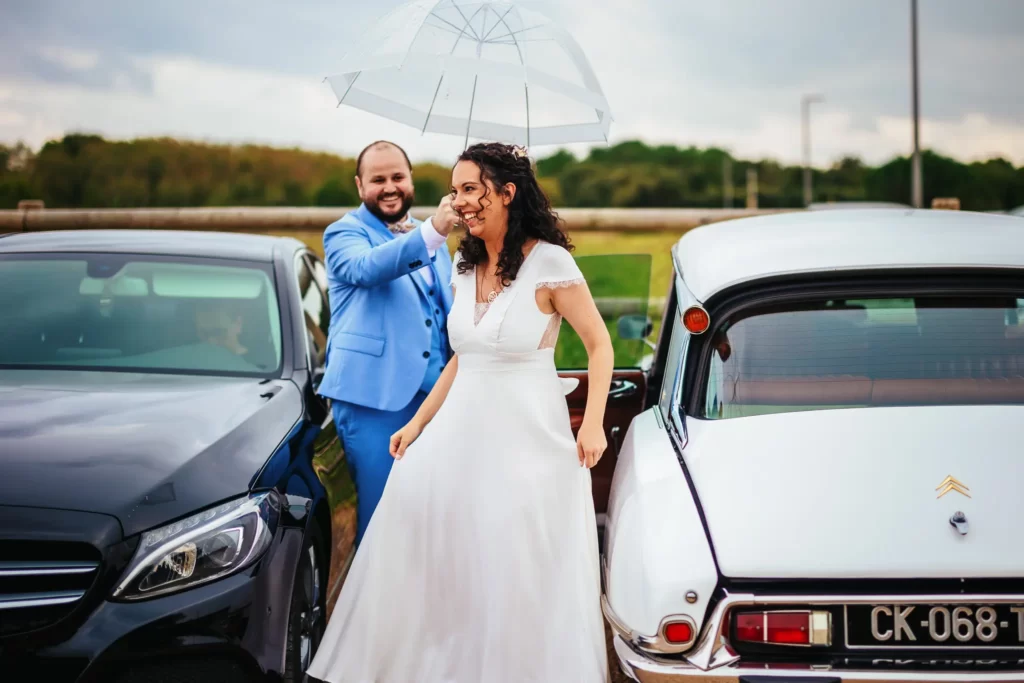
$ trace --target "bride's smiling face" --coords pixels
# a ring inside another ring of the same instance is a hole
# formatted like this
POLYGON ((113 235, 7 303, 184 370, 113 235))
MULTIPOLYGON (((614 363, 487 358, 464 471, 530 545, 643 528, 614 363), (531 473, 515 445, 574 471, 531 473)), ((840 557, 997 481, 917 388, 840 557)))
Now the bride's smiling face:
POLYGON ((508 206, 514 197, 516 188, 514 184, 509 183, 498 189, 492 181, 484 177, 480 166, 470 161, 459 161, 454 168, 452 176, 452 206, 460 214, 462 222, 473 236, 485 239, 489 235, 502 233, 508 227, 508 206))

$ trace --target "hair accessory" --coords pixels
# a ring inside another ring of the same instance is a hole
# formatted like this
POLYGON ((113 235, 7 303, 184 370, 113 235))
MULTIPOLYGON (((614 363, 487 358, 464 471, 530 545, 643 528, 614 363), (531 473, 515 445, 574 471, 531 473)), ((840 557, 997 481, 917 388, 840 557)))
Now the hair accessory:
POLYGON ((528 156, 528 152, 526 148, 518 145, 512 145, 512 152, 516 159, 520 159, 528 156))

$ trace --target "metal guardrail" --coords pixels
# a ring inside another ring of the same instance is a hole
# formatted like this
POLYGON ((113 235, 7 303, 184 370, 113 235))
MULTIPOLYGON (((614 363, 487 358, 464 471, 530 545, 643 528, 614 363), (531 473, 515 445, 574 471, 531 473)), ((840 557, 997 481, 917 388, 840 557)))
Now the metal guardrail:
MULTIPOLYGON (((129 229, 198 230, 240 232, 283 232, 320 231, 352 209, 345 207, 247 207, 191 208, 73 209, 52 209, 34 207, 16 210, 0 210, 0 232, 9 232, 90 229, 129 229)), ((704 224, 750 216, 795 211, 800 209, 591 209, 568 208, 557 210, 568 231, 653 232, 679 232, 704 224)), ((430 206, 413 209, 413 215, 422 220, 433 213, 430 206)))
POLYGON ((664 308, 665 296, 653 296, 648 298, 632 297, 609 297, 595 296, 594 300, 598 310, 605 319, 613 319, 625 315, 645 315, 655 312, 659 313, 664 308))

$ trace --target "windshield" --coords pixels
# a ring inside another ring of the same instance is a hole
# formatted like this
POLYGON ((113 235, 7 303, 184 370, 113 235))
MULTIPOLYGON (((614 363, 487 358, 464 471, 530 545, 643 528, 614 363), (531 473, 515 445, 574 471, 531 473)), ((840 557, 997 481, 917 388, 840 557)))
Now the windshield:
POLYGON ((712 336, 712 358, 707 369, 703 417, 726 418, 793 411, 853 407, 926 405, 1024 404, 1024 330, 1017 312, 1024 302, 1012 296, 944 297, 831 300, 747 311, 724 323, 712 336))
POLYGON ((282 354, 279 309, 269 264, 195 258, 131 255, 51 254, 0 256, 0 368, 67 368, 118 371, 255 376, 268 377, 279 373, 282 354))

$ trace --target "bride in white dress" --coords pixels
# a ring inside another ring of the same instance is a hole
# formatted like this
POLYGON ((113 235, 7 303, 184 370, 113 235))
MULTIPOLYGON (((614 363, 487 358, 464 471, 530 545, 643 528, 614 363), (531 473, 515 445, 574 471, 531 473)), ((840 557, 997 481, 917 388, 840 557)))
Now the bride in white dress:
POLYGON ((603 419, 614 359, 609 334, 524 152, 509 146, 492 143, 472 146, 462 154, 452 173, 452 204, 468 231, 455 258, 452 281, 456 296, 447 323, 454 356, 414 419, 392 437, 391 450, 397 460, 353 563, 308 675, 332 683, 605 683, 608 675, 602 616, 596 523, 589 471, 606 448, 603 419), (589 354, 589 390, 585 418, 574 441, 562 381, 556 373, 553 348, 563 316, 579 334, 589 354))

